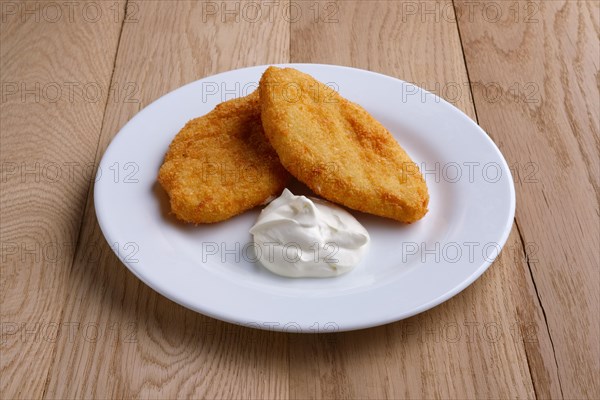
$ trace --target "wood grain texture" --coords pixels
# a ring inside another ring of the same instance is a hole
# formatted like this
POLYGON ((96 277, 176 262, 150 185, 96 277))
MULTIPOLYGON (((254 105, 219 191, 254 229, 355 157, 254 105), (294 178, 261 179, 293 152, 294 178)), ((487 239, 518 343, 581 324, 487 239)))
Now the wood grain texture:
POLYGON ((40 2, 0 2, 0 158, 1 162, 0 398, 293 398, 469 398, 599 398, 599 358, 600 228, 598 224, 599 178, 599 3, 574 0, 532 1, 287 1, 263 5, 258 17, 254 1, 131 1, 75 3, 72 15, 64 3, 57 18, 55 6, 40 2), (126 270, 103 238, 94 215, 91 185, 93 169, 116 132, 143 107, 167 92, 205 76, 239 67, 288 61, 339 64, 372 70, 410 81, 445 98, 481 124, 499 146, 513 170, 517 191, 517 220, 501 256, 478 281, 450 301, 410 319, 372 329, 334 334, 287 334, 243 328, 194 313, 158 295, 126 270))
MULTIPOLYGON (((164 298, 142 283, 125 269, 106 243, 98 227, 90 197, 85 213, 81 240, 69 281, 70 292, 63 318, 64 323, 77 322, 84 326, 96 324, 103 333, 93 340, 69 340, 62 336, 57 343, 57 354, 46 392, 46 398, 108 398, 288 398, 287 339, 285 335, 258 331, 220 322, 188 310, 164 298)), ((153 1, 139 3, 138 22, 124 26, 115 67, 114 80, 138 83, 140 103, 116 104, 109 100, 97 154, 97 161, 116 132, 140 109, 160 96, 182 85, 212 74, 251 65, 289 61, 289 26, 279 14, 257 20, 235 13, 236 2, 229 3, 227 10, 233 10, 235 14, 225 13, 220 7, 208 9, 201 3, 189 1, 153 1)))
MULTIPOLYGON (((480 18, 459 20, 469 73, 473 82, 494 83, 498 91, 491 102, 485 84, 473 85, 476 106, 481 124, 500 145, 504 153, 531 179, 517 180, 517 219, 524 241, 532 244, 530 251, 535 261, 529 264, 553 344, 553 353, 547 353, 543 363, 557 363, 560 390, 564 398, 600 398, 600 386, 597 378, 600 373, 599 346, 600 322, 599 277, 600 253, 598 213, 600 163, 598 157, 600 145, 599 136, 600 107, 598 87, 599 65, 599 3, 594 1, 550 1, 546 2, 516 3, 521 14, 515 14, 515 4, 498 3, 503 20, 480 18)), ((458 1, 464 15, 468 13, 466 2, 458 1)), ((544 377, 534 375, 534 383, 539 380, 544 377)))
POLYGON ((0 292, 2 335, 0 341, 0 398, 41 398, 51 363, 68 286, 68 274, 73 260, 89 185, 93 174, 93 164, 105 106, 110 88, 110 80, 123 15, 113 14, 107 5, 97 8, 105 16, 98 18, 92 9, 84 16, 81 8, 69 16, 64 8, 44 9, 42 3, 3 2, 0 29, 0 77, 2 88, 0 107, 1 212, 0 239, 1 251, 0 292))
MULTIPOLYGON (((505 251, 485 275, 454 299, 423 314, 401 322, 363 331, 338 334, 332 337, 319 338, 311 336, 298 337, 299 346, 290 345, 290 376, 299 378, 290 380, 291 398, 531 398, 536 396, 531 381, 526 346, 534 348, 530 352, 543 352, 550 347, 540 310, 531 296, 531 285, 527 278, 522 248, 518 234, 514 228, 505 251)), ((423 3, 407 2, 337 2, 336 23, 314 23, 313 14, 306 12, 302 22, 292 25, 291 46, 291 61, 331 63, 369 69, 413 82, 446 97, 471 117, 475 118, 460 42, 451 2, 437 2, 437 16, 428 14, 423 3)), ((321 9, 325 10, 331 2, 321 2, 321 9)))

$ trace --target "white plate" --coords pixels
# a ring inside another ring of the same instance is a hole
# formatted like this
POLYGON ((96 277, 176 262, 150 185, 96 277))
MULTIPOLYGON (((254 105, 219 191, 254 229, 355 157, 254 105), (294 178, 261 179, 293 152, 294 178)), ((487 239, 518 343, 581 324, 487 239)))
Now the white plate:
POLYGON ((433 94, 397 79, 368 71, 331 65, 291 64, 296 68, 330 84, 345 97, 360 104, 389 129, 425 174, 430 194, 429 213, 419 222, 409 225, 353 212, 371 235, 371 247, 363 263, 342 277, 319 279, 290 279, 277 276, 252 262, 252 254, 243 254, 252 237, 247 233, 261 209, 255 209, 222 223, 202 226, 181 225, 169 217, 166 196, 156 182, 156 176, 170 141, 188 120, 205 114, 221 101, 247 94, 254 89, 266 65, 231 71, 196 81, 165 95, 144 109, 125 125, 106 150, 99 167, 94 196, 97 217, 102 231, 120 259, 134 274, 156 291, 184 306, 221 320, 264 329, 309 332, 339 331, 365 328, 403 319, 432 308, 463 290, 487 269, 508 237, 514 217, 515 195, 511 173, 501 153, 484 131, 458 109, 433 94))

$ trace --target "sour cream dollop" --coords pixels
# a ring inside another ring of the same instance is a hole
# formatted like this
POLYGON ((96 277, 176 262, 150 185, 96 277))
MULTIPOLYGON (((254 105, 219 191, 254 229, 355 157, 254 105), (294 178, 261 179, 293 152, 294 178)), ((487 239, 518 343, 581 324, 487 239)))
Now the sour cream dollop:
POLYGON ((328 277, 341 275, 351 270, 361 261, 367 250, 370 239, 368 232, 350 213, 324 200, 294 195, 286 188, 280 197, 274 200, 262 210, 257 221, 250 231, 254 238, 255 255, 262 265, 274 273, 286 277, 328 277))

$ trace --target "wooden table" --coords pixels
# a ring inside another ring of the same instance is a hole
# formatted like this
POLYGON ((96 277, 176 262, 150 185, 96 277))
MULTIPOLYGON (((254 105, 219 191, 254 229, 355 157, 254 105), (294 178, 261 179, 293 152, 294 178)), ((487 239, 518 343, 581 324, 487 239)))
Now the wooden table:
POLYGON ((1 244, 2 248, 0 397, 5 398, 289 398, 535 398, 600 399, 599 371, 599 173, 599 1, 333 1, 216 2, 118 0, 62 3, 5 1, 1 3, 1 244), (155 293, 125 269, 105 242, 97 224, 92 197, 94 168, 111 139, 138 111, 163 94, 202 77, 240 67, 281 62, 331 63, 372 70, 413 82, 446 98, 480 124, 498 145, 512 167, 518 196, 515 224, 502 255, 479 280, 450 301, 413 318, 376 328, 346 333, 305 335, 261 331, 231 325, 192 312, 155 293))

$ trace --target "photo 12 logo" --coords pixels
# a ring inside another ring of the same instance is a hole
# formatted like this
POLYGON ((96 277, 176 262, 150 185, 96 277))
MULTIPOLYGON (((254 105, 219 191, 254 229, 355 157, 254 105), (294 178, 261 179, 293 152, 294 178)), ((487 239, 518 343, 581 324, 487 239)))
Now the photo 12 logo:
POLYGON ((335 255, 339 252, 339 245, 333 242, 325 243, 314 242, 308 246, 301 246, 299 243, 293 242, 282 243, 278 242, 268 242, 260 244, 253 242, 248 242, 243 244, 239 242, 230 243, 222 242, 203 242, 201 248, 202 262, 205 263, 210 260, 222 263, 230 262, 237 263, 243 262, 256 263, 262 260, 272 263, 277 260, 281 260, 293 264, 301 260, 312 260, 316 263, 322 262, 334 264, 339 262, 335 255))
POLYGON ((400 11, 401 15, 399 19, 404 23, 414 20, 424 23, 429 22, 447 22, 454 23, 458 21, 471 23, 475 22, 496 23, 539 23, 537 16, 541 8, 542 1, 520 1, 516 0, 494 1, 483 1, 443 2, 423 0, 419 1, 402 1, 400 11))
POLYGON ((139 12, 140 8, 138 3, 134 1, 129 1, 122 3, 115 1, 0 1, 1 20, 3 24, 14 20, 24 23, 28 21, 32 21, 38 23, 48 23, 52 24, 61 23, 74 23, 82 21, 88 23, 97 23, 103 20, 107 20, 117 23, 137 23, 139 20, 139 12))
MULTIPOLYGON (((335 82, 325 82, 323 86, 317 83, 311 84, 307 87, 302 87, 298 83, 292 82, 281 84, 272 84, 268 92, 272 96, 280 95, 283 102, 294 103, 299 102, 303 94, 305 94, 324 103, 335 103, 339 100, 335 94, 339 92, 339 85, 335 82)), ((230 82, 202 81, 200 91, 202 95, 202 102, 215 101, 223 102, 232 99, 246 96, 258 89, 259 85, 257 81, 246 82, 230 82)))
POLYGON ((534 242, 523 243, 523 247, 514 245, 502 246, 496 242, 485 242, 473 241, 455 242, 457 241, 443 242, 437 241, 428 243, 422 242, 404 241, 400 246, 401 263, 415 262, 423 264, 438 264, 443 262, 453 264, 485 262, 490 263, 494 261, 502 252, 508 257, 512 257, 515 262, 521 261, 531 264, 538 262, 536 256, 539 246, 534 242))
POLYGON ((304 20, 314 23, 339 23, 338 18, 340 3, 333 1, 324 2, 310 1, 290 1, 269 0, 265 1, 206 1, 202 2, 202 22, 218 21, 222 23, 229 22, 240 22, 251 23, 266 22, 273 23, 278 20, 282 20, 289 23, 294 23, 304 20))
POLYGON ((140 182, 139 177, 140 167, 138 163, 133 161, 115 161, 111 164, 103 171, 101 167, 96 168, 95 162, 64 161, 60 162, 48 161, 5 161, 0 164, 0 182, 5 183, 25 184, 28 183, 51 184, 100 181, 102 179, 106 179, 116 184, 136 184, 140 182))
POLYGON ((508 340, 512 340, 516 343, 538 343, 538 325, 534 322, 525 322, 521 321, 509 323, 502 321, 462 321, 464 322, 453 321, 441 323, 425 324, 420 323, 411 319, 403 321, 398 324, 400 332, 399 336, 401 341, 416 341, 420 343, 432 342, 437 343, 443 342, 452 343, 475 343, 479 342, 496 343, 508 340))
POLYGON ((49 103, 68 102, 69 104, 80 103, 97 103, 104 100, 107 94, 113 103, 139 103, 140 86, 135 82, 127 82, 123 83, 115 82, 111 83, 108 89, 101 83, 92 81, 84 82, 75 81, 63 82, 58 81, 44 82, 7 81, 2 83, 0 87, 1 90, 0 97, 2 103, 12 102, 29 103, 49 103))
MULTIPOLYGON (((35 240, 5 240, 0 243, 0 261, 7 266, 14 266, 29 262, 38 263, 45 265, 58 263, 73 260, 75 249, 75 243, 50 241, 42 242, 35 240)), ((114 242, 110 244, 110 249, 124 262, 130 264, 135 264, 139 262, 138 255, 139 257, 140 247, 138 243, 134 241, 122 242, 124 243, 114 242)), ((103 258, 102 256, 106 249, 105 242, 99 243, 89 243, 85 245, 84 252, 79 259, 87 264, 97 265, 103 258)))
MULTIPOLYGON (((504 169, 502 165, 497 162, 492 161, 488 162, 470 161, 452 162, 422 162, 418 164, 406 163, 402 171, 403 174, 414 174, 418 169, 429 184, 436 183, 479 183, 494 184, 501 181, 509 175, 504 169)), ((524 162, 516 162, 509 166, 514 183, 526 184, 539 183, 538 173, 540 172, 540 168, 537 163, 530 161, 524 162)))
POLYGON ((477 101, 483 101, 489 103, 510 102, 520 104, 539 104, 541 100, 540 85, 536 82, 489 82, 475 81, 451 82, 425 82, 407 83, 402 85, 400 93, 402 103, 406 103, 414 100, 424 103, 432 102, 436 103, 440 103, 443 99, 454 104, 459 103, 462 99, 471 102, 472 93, 477 101))
POLYGON ((300 323, 291 321, 289 322, 248 322, 243 325, 252 328, 273 331, 281 331, 285 333, 334 333, 339 332, 340 329, 338 324, 334 322, 315 322, 311 324, 305 324, 305 328, 303 329, 300 323))
POLYGON ((65 321, 59 322, 48 321, 31 323, 32 322, 16 322, 2 321, 0 324, 0 344, 17 341, 24 343, 39 343, 44 342, 55 343, 61 338, 68 343, 74 343, 80 341, 84 343, 101 343, 116 344, 117 342, 124 343, 137 343, 137 324, 133 322, 120 323, 116 322, 105 324, 94 322, 65 321))

